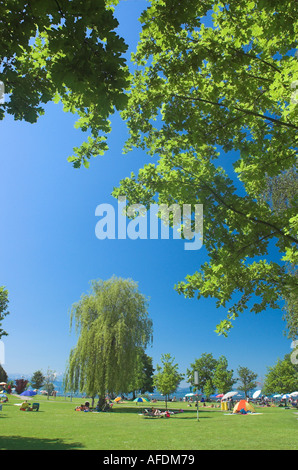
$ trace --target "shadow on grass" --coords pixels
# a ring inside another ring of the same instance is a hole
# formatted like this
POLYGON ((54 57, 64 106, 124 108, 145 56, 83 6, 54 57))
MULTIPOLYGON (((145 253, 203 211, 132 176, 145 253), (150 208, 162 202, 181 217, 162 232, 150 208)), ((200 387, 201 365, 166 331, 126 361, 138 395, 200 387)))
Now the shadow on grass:
POLYGON ((77 442, 69 443, 64 442, 63 439, 48 439, 32 437, 11 436, 7 437, 0 436, 0 440, 1 442, 0 446, 0 450, 64 450, 83 449, 84 447, 82 444, 77 442))
MULTIPOLYGON (((182 417, 184 416, 179 416, 179 419, 188 419, 197 420, 197 416, 190 416, 182 417)), ((199 417, 199 421, 203 419, 203 420, 205 419, 209 419, 213 417, 209 416, 202 416, 200 415, 199 417)))
MULTIPOLYGON (((192 409, 188 410, 183 410, 183 412, 176 412, 168 418, 161 417, 157 416, 149 416, 143 415, 143 419, 152 419, 152 420, 176 418, 181 419, 197 419, 196 409, 192 409)), ((141 415, 146 409, 150 411, 151 407, 145 408, 141 408, 135 409, 131 407, 121 407, 123 408, 114 409, 111 413, 120 414, 125 414, 127 413, 141 415)), ((199 410, 199 419, 204 419, 213 417, 211 415, 212 411, 210 410, 199 410)), ((158 409, 162 412, 166 411, 166 408, 157 407, 153 408, 158 409)), ((178 410, 173 410, 176 411, 178 410)))
MULTIPOLYGON (((112 411, 112 413, 117 413, 115 414, 122 413, 128 413, 139 414, 143 413, 146 409, 149 410, 153 407, 150 406, 146 408, 141 407, 137 408, 129 407, 114 408, 112 411)), ((166 410, 165 408, 161 407, 154 407, 152 408, 157 409, 161 411, 161 412, 165 412, 166 410)), ((197 411, 195 410, 183 410, 183 413, 190 413, 194 413, 197 411)), ((175 415, 178 414, 176 415, 183 414, 181 413, 175 413, 175 415)), ((172 411, 170 408, 169 407, 169 411, 172 411)), ((177 412, 177 410, 172 410, 175 411, 177 412)))

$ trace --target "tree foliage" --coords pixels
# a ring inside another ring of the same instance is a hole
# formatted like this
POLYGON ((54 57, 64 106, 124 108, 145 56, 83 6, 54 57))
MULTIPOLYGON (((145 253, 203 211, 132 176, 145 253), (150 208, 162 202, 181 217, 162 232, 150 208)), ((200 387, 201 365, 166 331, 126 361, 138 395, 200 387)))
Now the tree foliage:
POLYGON ((109 116, 116 110, 124 110, 122 116, 128 125, 130 137, 126 145, 126 151, 136 147, 143 149, 153 159, 138 172, 124 179, 114 191, 114 196, 125 195, 129 203, 190 204, 202 204, 204 208, 204 244, 210 259, 176 286, 177 292, 188 297, 213 297, 217 306, 228 309, 227 318, 218 325, 216 332, 226 335, 237 317, 247 309, 255 313, 271 308, 280 308, 280 300, 297 298, 297 277, 287 270, 287 263, 297 265, 298 218, 297 213, 297 183, 290 192, 285 191, 283 175, 290 171, 297 182, 296 164, 298 119, 297 112, 298 56, 294 54, 298 29, 298 5, 296 0, 231 0, 227 2, 220 0, 151 0, 148 7, 141 15, 142 31, 137 51, 133 56, 135 71, 131 78, 123 54, 128 48, 115 31, 118 24, 111 7, 118 0, 48 0, 42 1, 6 0, 3 4, 0 23, 1 43, 0 78, 10 99, 0 106, 0 119, 7 113, 33 123, 44 111, 44 104, 52 100, 62 102, 65 111, 76 113, 79 117, 77 127, 91 134, 69 159, 75 167, 88 166, 91 157, 103 153, 107 148, 106 137, 110 129, 109 116), (270 180, 282 195, 283 209, 276 211, 269 200, 262 196, 270 180))
POLYGON ((237 370, 239 377, 238 376, 239 383, 237 387, 239 391, 243 391, 244 392, 247 397, 249 392, 249 391, 255 388, 257 385, 256 378, 257 380, 257 374, 245 367, 240 366, 237 370))
POLYGON ((279 300, 285 298, 289 292, 297 291, 297 279, 286 270, 285 262, 297 263, 298 218, 297 201, 276 214, 269 202, 261 198, 268 178, 275 178, 296 165, 298 120, 297 101, 293 95, 298 76, 298 57, 294 55, 298 28, 298 5, 296 1, 234 0, 227 2, 216 0, 191 0, 186 3, 179 0, 153 0, 141 17, 143 27, 141 37, 134 60, 138 67, 133 78, 128 105, 123 114, 131 134, 125 150, 137 147, 144 149, 153 159, 136 174, 123 180, 113 195, 125 194, 129 203, 190 204, 204 204, 204 244, 210 259, 175 288, 187 297, 213 297, 218 307, 228 308, 228 316, 217 328, 218 333, 227 334, 235 318, 247 308, 256 314, 267 308, 280 308, 279 300))
POLYGON ((71 351, 66 376, 65 385, 67 390, 79 390, 93 397, 97 395, 104 398, 106 393, 127 393, 131 384, 135 383, 139 365, 138 356, 140 349, 145 349, 152 339, 152 322, 149 318, 147 312, 148 302, 144 295, 139 292, 137 284, 133 281, 114 277, 106 281, 93 281, 90 293, 82 296, 80 301, 74 304, 71 311, 71 325, 74 325, 79 336, 76 347, 71 351))
MULTIPOLYGON (((275 177, 268 178, 264 189, 263 198, 269 202, 273 211, 278 214, 282 213, 288 209, 297 207, 298 189, 298 180, 296 167, 293 167, 288 170, 275 177)), ((287 326, 287 334, 289 338, 295 339, 298 335, 298 299, 297 290, 294 285, 294 289, 289 289, 285 296, 285 303, 283 309, 285 312, 284 316, 287 326)), ((297 265, 289 263, 287 268, 291 275, 296 277, 296 282, 298 279, 297 265)))
POLYGON ((285 311, 284 318, 287 324, 287 334, 288 338, 290 338, 294 340, 298 337, 298 297, 296 293, 297 292, 291 291, 287 296, 284 308, 285 311))
POLYGON ((274 366, 268 367, 268 371, 266 375, 263 389, 264 393, 269 394, 276 393, 283 394, 292 392, 297 391, 298 387, 298 367, 293 364, 292 363, 289 355, 286 355, 283 360, 278 359, 278 360, 274 366))
POLYGON ((190 366, 190 369, 187 369, 187 373, 188 381, 192 386, 194 390, 199 390, 208 396, 216 391, 219 393, 224 393, 228 392, 236 381, 233 377, 233 370, 228 370, 228 362, 225 356, 220 356, 218 360, 214 358, 211 353, 203 353, 200 358, 196 359, 190 366), (194 372, 198 371, 199 381, 198 385, 194 383, 194 372))
POLYGON ((51 393, 55 390, 55 386, 53 382, 55 381, 57 375, 55 371, 49 368, 48 368, 46 373, 44 377, 44 381, 43 385, 44 389, 47 393, 47 398, 49 401, 49 397, 53 394, 51 393))
POLYGON ((106 0, 45 0, 41 1, 5 0, 1 5, 0 34, 0 79, 5 87, 5 93, 9 97, 0 107, 0 120, 7 114, 11 114, 17 120, 25 120, 33 124, 44 111, 44 106, 48 101, 62 102, 64 110, 78 115, 77 127, 90 133, 87 140, 79 147, 74 149, 75 153, 69 159, 76 168, 82 165, 88 166, 90 157, 102 154, 107 148, 106 137, 110 130, 109 116, 116 110, 123 109, 126 103, 125 89, 128 85, 128 72, 123 55, 127 48, 123 39, 119 37, 115 31, 118 25, 110 5, 119 2, 106 0))
POLYGON ((24 392, 27 388, 29 381, 25 379, 16 379, 15 382, 15 390, 17 394, 20 394, 24 392))
POLYGON ((0 286, 0 340, 2 336, 7 336, 7 332, 6 332, 1 328, 1 324, 6 315, 10 314, 9 313, 7 309, 8 309, 8 292, 5 288, 4 286, 0 286))
POLYGON ((217 364, 217 360, 216 360, 211 353, 203 353, 199 359, 195 359, 194 363, 190 364, 190 369, 187 369, 186 374, 188 378, 188 383, 190 383, 194 390, 203 391, 208 382, 212 384, 212 390, 214 390, 213 384, 213 380, 214 372, 216 368, 217 364), (194 373, 197 370, 199 378, 199 383, 197 384, 194 383, 194 373))
POLYGON ((7 383, 8 377, 7 373, 6 372, 0 363, 0 382, 4 382, 7 383))
POLYGON ((220 393, 224 394, 231 390, 233 386, 237 380, 233 376, 234 370, 228 370, 228 362, 225 356, 221 356, 218 360, 214 373, 213 378, 213 383, 216 390, 220 393))
POLYGON ((40 389, 44 384, 46 379, 45 378, 43 374, 40 370, 38 370, 33 373, 30 383, 31 381, 31 387, 32 385, 33 389, 40 389))
POLYGON ((152 358, 146 354, 141 347, 137 352, 136 360, 137 362, 136 371, 133 384, 130 385, 130 390, 133 394, 133 398, 135 398, 137 392, 144 394, 147 392, 152 393, 154 389, 153 378, 154 369, 153 367, 152 358))

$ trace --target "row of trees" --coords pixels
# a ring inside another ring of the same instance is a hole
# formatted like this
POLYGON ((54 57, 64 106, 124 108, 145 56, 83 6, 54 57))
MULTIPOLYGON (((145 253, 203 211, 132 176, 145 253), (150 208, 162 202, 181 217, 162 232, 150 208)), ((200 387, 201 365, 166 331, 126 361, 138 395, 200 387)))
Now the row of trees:
POLYGON ((290 355, 286 355, 282 361, 280 358, 274 366, 269 367, 263 384, 257 381, 257 374, 246 367, 240 366, 237 370, 238 376, 234 378, 234 371, 228 369, 228 362, 225 356, 221 356, 218 360, 214 358, 212 354, 204 353, 190 365, 190 369, 187 369, 185 376, 178 372, 178 364, 175 364, 170 354, 165 354, 162 358, 162 366, 157 366, 158 373, 154 376, 153 380, 156 387, 162 394, 168 396, 176 391, 181 381, 185 377, 190 384, 193 391, 199 391, 203 393, 208 397, 216 392, 224 394, 231 390, 236 383, 237 385, 237 390, 243 392, 247 397, 250 391, 259 386, 264 394, 287 393, 298 390, 298 366, 291 362, 290 355), (194 384, 194 372, 198 371, 199 380, 198 384, 194 384))
MULTIPOLYGON (((148 300, 139 292, 137 284, 132 280, 113 277, 106 281, 92 281, 90 293, 82 296, 79 302, 74 304, 71 311, 71 326, 74 322, 79 337, 75 348, 71 351, 64 381, 65 391, 79 391, 91 397, 99 396, 102 402, 107 394, 133 393, 134 398, 137 393, 153 392, 155 388, 168 398, 177 388, 184 378, 194 390, 198 390, 209 396, 214 393, 227 393, 238 381, 237 388, 246 394, 257 386, 257 374, 245 367, 238 367, 238 377, 234 378, 234 371, 228 369, 228 362, 225 356, 215 359, 211 353, 205 353, 191 364, 185 375, 180 373, 178 365, 170 354, 164 354, 161 359, 161 365, 157 364, 155 375, 152 358, 146 354, 145 349, 152 343, 153 326, 147 312, 148 300), (194 371, 198 372, 199 382, 194 384, 194 371)), ((292 363, 289 355, 269 369, 263 388, 265 393, 290 392, 298 389, 298 366, 292 363)), ((48 369, 46 376, 40 371, 36 371, 31 380, 31 387, 39 389, 44 386, 49 396, 54 387, 53 382, 56 374, 48 369)), ((16 384, 19 394, 29 385, 27 380, 19 380, 16 384)), ((5 382, 8 376, 1 366, 0 371, 0 379, 5 382)))
POLYGON ((8 381, 8 375, 0 363, 0 382, 6 383, 5 389, 9 394, 13 388, 18 395, 27 390, 30 385, 34 389, 39 389, 43 388, 47 392, 48 396, 53 392, 55 388, 53 383, 56 375, 54 371, 48 369, 45 376, 41 370, 34 372, 30 380, 22 378, 8 381))
MULTIPOLYGON (((147 299, 138 291, 137 284, 130 280, 113 278, 107 281, 93 281, 90 295, 84 295, 72 309, 72 322, 74 318, 80 334, 77 346, 71 353, 64 387, 74 390, 86 391, 91 397, 100 394, 103 398, 106 392, 138 393, 153 392, 154 387, 167 396, 174 392, 185 376, 178 372, 178 366, 168 353, 162 357, 162 366, 157 365, 157 374, 153 376, 152 358, 145 353, 145 349, 152 337, 152 323, 147 314, 147 299)), ((217 360, 210 354, 205 353, 190 366, 186 373, 187 380, 194 388, 203 392, 208 396, 215 392, 226 393, 238 381, 233 376, 233 371, 228 369, 228 361, 223 355, 217 360), (193 379, 195 369, 199 374, 199 384, 194 384, 193 379)), ((297 376, 297 367, 291 362, 289 354, 283 361, 279 360, 276 366, 270 368, 264 387, 266 393, 283 392, 298 389, 297 376)), ((257 375, 245 367, 239 367, 238 371, 239 389, 247 393, 256 386, 257 375)), ((53 389, 54 372, 48 370, 45 377, 41 371, 36 371, 31 380, 31 385, 38 389, 44 385, 49 395, 53 389)), ((19 394, 27 388, 28 381, 20 380, 15 382, 19 394)), ((2 310, 7 310, 7 292, 2 289, 2 310)), ((7 375, 1 365, 0 370, 0 381, 7 381, 7 375)))
MULTIPOLYGON (((247 397, 250 391, 257 387, 261 387, 263 394, 287 393, 298 389, 298 366, 293 364, 290 359, 290 355, 286 355, 283 360, 279 359, 274 366, 269 367, 263 384, 257 381, 257 374, 245 367, 240 366, 237 370, 238 376, 234 378, 234 371, 228 369, 228 362, 224 355, 216 360, 211 353, 204 353, 190 365, 185 374, 180 374, 178 365, 170 354, 164 354, 161 358, 161 365, 157 364, 155 375, 152 365, 152 358, 146 355, 142 356, 144 362, 140 362, 138 366, 144 365, 141 373, 137 374, 134 388, 127 390, 133 394, 133 398, 138 394, 152 393, 155 389, 165 396, 166 403, 170 396, 176 392, 182 380, 186 379, 192 390, 202 392, 208 397, 215 393, 228 393, 237 382, 237 390, 243 391, 247 397), (194 384, 194 371, 198 371, 199 379, 199 384, 194 384)), ((30 386, 34 389, 45 388, 49 397, 54 389, 55 373, 49 369, 45 375, 39 370, 32 375, 31 380, 17 379, 9 384, 16 389, 16 393, 20 394, 30 386)), ((0 365, 0 382, 6 382, 8 377, 4 369, 0 365)))
MULTIPOLYGON (((247 393, 257 386, 257 374, 244 367, 238 367, 238 378, 233 377, 234 371, 228 369, 228 362, 225 356, 215 359, 212 354, 205 353, 191 364, 185 375, 179 372, 179 367, 169 353, 161 357, 161 365, 157 364, 155 375, 152 363, 152 358, 145 353, 146 348, 152 341, 153 326, 147 311, 148 301, 139 291, 136 283, 131 280, 113 277, 107 281, 92 281, 90 293, 82 296, 80 301, 74 304, 71 311, 71 325, 74 321, 79 338, 76 347, 71 351, 64 382, 65 390, 83 392, 92 397, 99 396, 100 400, 104 400, 106 393, 113 394, 137 393, 152 392, 154 387, 167 397, 176 391, 184 376, 192 388, 202 391, 208 396, 215 392, 226 393, 239 381, 238 389, 247 393), (194 370, 199 372, 199 383, 194 385, 194 370)), ((288 356, 287 366, 281 376, 279 384, 271 380, 273 372, 270 372, 266 385, 267 389, 280 392, 298 390, 297 369, 288 356)))
POLYGON ((38 389, 42 388, 47 392, 47 396, 49 397, 55 389, 54 383, 53 383, 56 377, 56 373, 52 370, 49 367, 46 372, 45 376, 41 370, 37 370, 32 376, 31 381, 30 379, 30 384, 33 389, 38 389))

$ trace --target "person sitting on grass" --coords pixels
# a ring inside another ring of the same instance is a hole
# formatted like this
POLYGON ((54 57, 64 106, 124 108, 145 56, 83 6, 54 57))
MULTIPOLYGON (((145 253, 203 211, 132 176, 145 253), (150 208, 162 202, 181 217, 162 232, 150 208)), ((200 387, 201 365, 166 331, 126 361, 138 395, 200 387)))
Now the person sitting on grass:
POLYGON ((32 408, 31 408, 29 403, 26 401, 24 402, 23 402, 20 408, 21 411, 32 411, 32 408))
POLYGON ((89 402, 85 402, 84 409, 83 411, 87 412, 91 411, 90 407, 90 403, 89 402))

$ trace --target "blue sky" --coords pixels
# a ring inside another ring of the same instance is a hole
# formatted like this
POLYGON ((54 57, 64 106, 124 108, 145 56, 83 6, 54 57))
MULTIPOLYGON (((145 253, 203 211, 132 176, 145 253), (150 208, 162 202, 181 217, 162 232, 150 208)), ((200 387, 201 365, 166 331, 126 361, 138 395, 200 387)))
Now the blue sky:
MULTIPOLYGON (((70 350, 76 343, 76 338, 69 330, 69 309, 90 287, 90 281, 94 279, 107 279, 114 275, 138 281, 140 291, 150 298, 149 313, 154 325, 154 341, 147 353, 153 357, 154 366, 159 363, 161 354, 169 353, 174 356, 182 373, 202 353, 212 353, 215 358, 225 354, 232 370, 244 365, 264 377, 268 367, 291 351, 291 342, 283 334, 285 327, 280 310, 269 310, 258 315, 246 313, 238 319, 228 338, 217 336, 214 330, 218 322, 226 316, 226 309, 217 309, 212 299, 194 300, 184 299, 175 292, 174 285, 198 269, 208 257, 204 248, 197 251, 185 251, 183 242, 178 240, 98 240, 95 235, 95 227, 98 220, 95 216, 96 207, 103 203, 117 204, 110 194, 121 179, 142 166, 150 158, 138 149, 124 156, 122 150, 127 134, 125 126, 116 114, 112 119, 113 131, 109 139, 110 149, 105 156, 93 159, 89 169, 75 170, 67 160, 74 146, 79 145, 86 136, 74 129, 75 116, 63 113, 60 105, 50 104, 46 108, 46 113, 35 125, 14 121, 10 116, 0 123, 1 146, 0 159, 0 285, 5 285, 9 291, 10 313, 2 323, 10 336, 2 338, 5 348, 5 370, 9 373, 31 374, 38 369, 46 371, 48 367, 60 374, 64 370, 70 350)), ((141 0, 121 1, 116 13, 121 21, 119 32, 130 46, 130 51, 134 51, 141 25, 136 21, 147 2, 141 0)))

